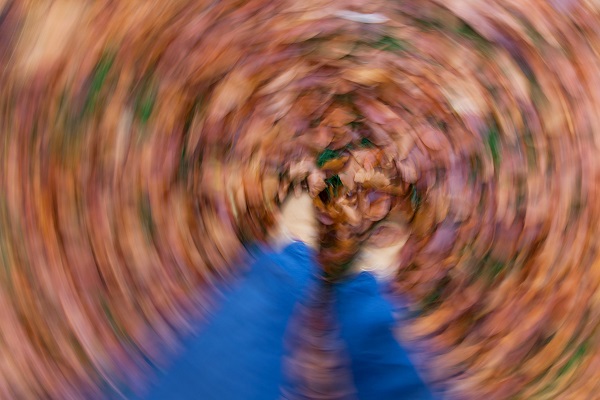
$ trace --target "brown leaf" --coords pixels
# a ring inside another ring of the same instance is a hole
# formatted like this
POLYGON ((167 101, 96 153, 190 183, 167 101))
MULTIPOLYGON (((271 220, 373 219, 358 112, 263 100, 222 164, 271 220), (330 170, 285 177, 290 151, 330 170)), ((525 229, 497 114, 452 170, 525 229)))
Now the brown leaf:
POLYGON ((366 67, 357 67, 359 68, 350 69, 345 73, 344 77, 348 80, 355 83, 368 86, 377 84, 385 82, 388 80, 388 74, 386 70, 378 68, 366 67))
POLYGON ((279 177, 271 175, 266 175, 268 176, 263 177, 262 183, 263 191, 264 198, 268 200, 273 200, 276 196, 278 192, 279 184, 279 177))
POLYGON ((347 222, 351 225, 353 226, 357 226, 361 224, 362 219, 360 214, 356 208, 351 207, 347 205, 342 205, 342 209, 344 213, 347 218, 347 222))
POLYGON ((208 114, 212 120, 216 121, 221 119, 230 112, 242 105, 250 96, 254 87, 250 79, 249 79, 240 72, 236 72, 229 75, 226 80, 219 84, 214 94, 214 100, 211 102, 208 114))
POLYGON ((344 107, 334 107, 330 112, 326 114, 323 120, 322 124, 326 126, 335 127, 342 127, 347 125, 356 119, 356 116, 348 109, 344 107))
POLYGON ((391 205, 391 198, 389 195, 381 194, 373 194, 369 195, 374 197, 370 202, 369 208, 364 217, 372 221, 378 221, 382 219, 389 213, 391 205))
POLYGON ((309 160, 300 160, 302 161, 297 161, 290 164, 289 171, 290 180, 293 182, 302 181, 308 176, 309 172, 315 168, 314 162, 309 160))
POLYGON ((368 120, 378 124, 383 125, 387 124, 399 118, 397 114, 392 111, 391 109, 381 102, 370 98, 361 97, 356 100, 355 104, 361 112, 368 120))
POLYGON ((428 125, 424 125, 418 132, 419 137, 426 146, 432 150, 439 150, 443 149, 445 144, 447 141, 443 132, 438 129, 428 125))
POLYGON ((326 175, 323 170, 315 169, 308 176, 307 181, 309 189, 309 193, 311 197, 315 197, 323 190, 328 186, 325 181, 326 175))
POLYGON ((344 155, 337 158, 329 160, 322 165, 321 169, 326 171, 330 171, 334 172, 342 170, 349 158, 349 156, 348 155, 344 155))

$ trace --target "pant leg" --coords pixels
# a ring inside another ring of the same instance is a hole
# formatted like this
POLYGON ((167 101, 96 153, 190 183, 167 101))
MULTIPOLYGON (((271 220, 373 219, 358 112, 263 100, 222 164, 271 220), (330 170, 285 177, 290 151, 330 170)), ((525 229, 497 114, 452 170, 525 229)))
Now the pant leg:
POLYGON ((392 329, 395 322, 392 313, 392 306, 381 296, 378 284, 374 277, 367 273, 362 273, 348 281, 342 282, 336 286, 337 303, 336 307, 341 329, 341 337, 345 342, 352 361, 351 366, 358 397, 367 400, 373 399, 384 400, 390 399, 397 400, 401 399, 416 400, 433 398, 428 388, 420 378, 405 351, 394 337, 392 329))
POLYGON ((282 375, 283 336, 295 303, 301 298, 316 270, 311 250, 301 243, 293 243, 281 253, 263 253, 237 287, 228 294, 224 302, 185 350, 183 356, 174 363, 150 394, 149 399, 194 399, 213 400, 233 399, 262 400, 279 398, 282 375))

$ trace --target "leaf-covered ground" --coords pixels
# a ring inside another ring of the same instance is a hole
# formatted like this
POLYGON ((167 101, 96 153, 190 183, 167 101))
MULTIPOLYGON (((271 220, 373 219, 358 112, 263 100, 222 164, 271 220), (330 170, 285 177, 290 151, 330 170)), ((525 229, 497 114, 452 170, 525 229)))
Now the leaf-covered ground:
POLYGON ((342 277, 362 244, 374 232, 380 242, 406 241, 395 257, 394 288, 409 299, 413 317, 398 333, 424 357, 423 373, 429 383, 456 399, 594 399, 600 391, 600 267, 596 233, 600 220, 598 160, 600 104, 600 4, 585 0, 515 1, 502 0, 334 1, 93 1, 0 1, 0 329, 0 398, 83 398, 144 381, 152 364, 161 364, 163 351, 177 343, 178 335, 189 329, 190 318, 209 307, 213 283, 233 277, 249 243, 266 240, 279 212, 279 206, 292 191, 309 191, 320 221, 320 259, 331 282, 342 277), (393 221, 402 233, 380 222, 393 221))

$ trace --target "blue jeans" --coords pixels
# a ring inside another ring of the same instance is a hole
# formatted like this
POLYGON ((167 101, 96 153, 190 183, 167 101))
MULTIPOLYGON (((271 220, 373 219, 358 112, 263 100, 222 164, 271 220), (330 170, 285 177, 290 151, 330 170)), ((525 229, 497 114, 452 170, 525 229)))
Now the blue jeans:
MULTIPOLYGON (((312 250, 299 242, 290 245, 280 253, 261 251, 246 275, 226 293, 225 299, 196 336, 187 342, 185 351, 154 384, 147 399, 260 400, 281 398, 281 388, 285 378, 283 371, 284 337, 296 304, 306 295, 311 285, 317 285, 319 273, 312 250)), ((392 335, 393 318, 391 305, 381 296, 377 282, 370 274, 362 273, 352 279, 335 285, 335 311, 340 331, 340 340, 344 341, 351 360, 351 370, 358 399, 431 399, 431 394, 412 366, 405 352, 392 335)))

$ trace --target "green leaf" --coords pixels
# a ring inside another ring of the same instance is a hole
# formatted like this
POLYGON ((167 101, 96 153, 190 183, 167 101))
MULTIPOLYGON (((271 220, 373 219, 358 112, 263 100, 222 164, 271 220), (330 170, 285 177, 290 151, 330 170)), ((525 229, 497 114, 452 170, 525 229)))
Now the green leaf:
POLYGON ((330 161, 330 160, 338 158, 340 154, 338 151, 335 151, 330 149, 326 149, 318 156, 317 161, 317 165, 319 168, 323 166, 326 162, 330 161))
POLYGON ((488 127, 487 138, 487 144, 490 149, 495 168, 498 167, 501 159, 500 154, 500 136, 498 127, 495 121, 488 127))
POLYGON ((135 103, 135 113, 141 124, 145 124, 149 119, 154 108, 157 93, 157 89, 153 82, 151 73, 150 71, 143 79, 141 83, 141 88, 136 98, 135 103))
POLYGON ((491 45, 489 41, 479 33, 475 30, 468 23, 462 22, 456 31, 458 35, 474 43, 479 50, 483 51, 487 51, 491 49, 491 45))
POLYGON ((360 143, 360 147, 367 148, 372 148, 376 146, 367 138, 363 138, 360 143))
POLYGON ((337 196, 339 188, 343 186, 343 184, 339 176, 337 175, 330 176, 332 177, 326 179, 325 182, 330 190, 331 191, 333 192, 333 196, 337 196))
POLYGON ((415 185, 411 185, 411 202, 413 209, 415 209, 419 207, 421 203, 421 197, 417 190, 415 185))
POLYGON ((93 111, 97 105, 101 91, 105 84, 110 71, 113 65, 115 57, 114 53, 110 52, 106 52, 101 57, 95 69, 92 79, 89 92, 85 102, 84 111, 86 114, 93 111))
POLYGON ((483 37, 468 24, 463 21, 460 25, 457 30, 457 32, 459 35, 472 40, 479 41, 483 41, 488 42, 483 37))
POLYGON ((557 377, 562 376, 578 364, 580 363, 583 357, 587 352, 588 346, 588 342, 583 342, 577 349, 575 352, 563 367, 558 371, 557 377))
POLYGON ((155 95, 156 97, 155 91, 151 91, 145 95, 140 104, 138 111, 139 119, 144 125, 149 119, 155 104, 155 95))
POLYGON ((451 278, 445 277, 440 281, 439 281, 437 285, 423 300, 421 304, 421 310, 426 311, 431 310, 435 308, 440 304, 440 300, 450 281, 451 278))
POLYGON ((415 18, 414 21, 416 26, 422 29, 423 30, 429 30, 427 31, 441 29, 443 28, 443 24, 439 21, 431 19, 419 18, 415 18))
POLYGON ((474 156, 471 161, 470 165, 469 174, 469 182, 472 186, 473 185, 477 182, 479 174, 481 170, 481 162, 477 156, 474 156))
POLYGON ((410 45, 406 41, 389 36, 384 36, 376 43, 375 47, 382 50, 394 52, 401 51, 406 51, 410 45))
POLYGON ((140 216, 143 228, 147 234, 148 239, 151 240, 154 234, 154 224, 150 202, 150 198, 146 195, 142 195, 139 206, 140 216))
POLYGON ((495 261, 492 265, 488 267, 489 275, 491 281, 492 281, 506 268, 506 264, 498 261, 495 261))

